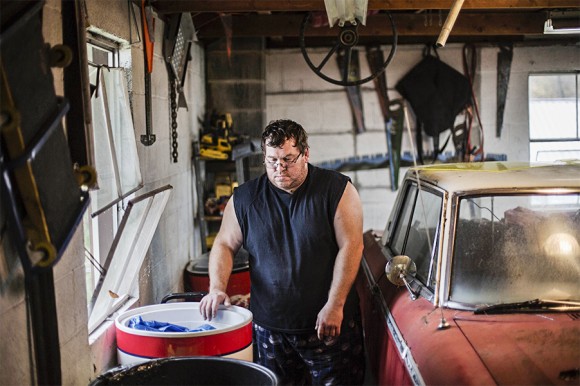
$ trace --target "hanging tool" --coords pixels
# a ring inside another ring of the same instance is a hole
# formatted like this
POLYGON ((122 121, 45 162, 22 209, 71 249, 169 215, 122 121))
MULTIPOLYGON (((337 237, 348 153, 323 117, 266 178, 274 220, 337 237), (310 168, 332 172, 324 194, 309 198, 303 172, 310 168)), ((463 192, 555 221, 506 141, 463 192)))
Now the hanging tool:
MULTIPOLYGON (((403 127, 402 106, 402 101, 399 99, 393 101, 389 100, 386 74, 385 70, 374 79, 375 87, 384 121, 387 143, 387 148, 389 160, 389 168, 391 183, 391 190, 395 192, 398 188, 399 173, 401 156, 401 147, 403 127)), ((383 62, 384 58, 383 52, 378 45, 373 47, 367 47, 366 51, 367 61, 372 72, 377 71, 383 62)))
MULTIPOLYGON (((360 79, 359 55, 358 51, 339 49, 337 53, 337 63, 341 73, 343 74, 343 80, 349 82, 354 83, 360 79)), ((350 86, 345 86, 347 93, 349 104, 353 117, 353 121, 357 134, 363 133, 366 131, 364 119, 361 90, 359 85, 354 85, 350 86)))
POLYGON ((155 20, 149 0, 147 6, 145 0, 141 0, 142 29, 143 33, 144 54, 145 74, 145 103, 146 125, 146 134, 141 136, 141 143, 146 146, 150 146, 155 142, 156 138, 152 131, 152 101, 151 78, 153 67, 154 43, 154 38, 155 20))
MULTIPOLYGON (((466 156, 472 156, 481 155, 481 160, 484 161, 484 137, 483 126, 479 110, 478 102, 475 93, 475 88, 474 83, 476 75, 477 51, 473 44, 466 44, 463 48, 463 65, 464 73, 469 82, 469 85, 471 97, 471 106, 472 106, 479 125, 479 145, 472 145, 471 138, 472 118, 467 117, 471 120, 467 128, 468 132, 466 138, 467 143, 466 150, 467 151, 466 156)), ((467 114, 471 114, 470 110, 467 114)))
POLYGON ((188 61, 189 63, 191 45, 195 38, 195 31, 192 19, 190 13, 183 13, 181 14, 168 16, 165 26, 164 50, 164 55, 168 70, 170 86, 171 126, 171 150, 172 159, 174 163, 178 161, 178 153, 177 110, 181 107, 187 108, 187 104, 183 90, 188 61))
POLYGON ((506 100, 511 68, 511 66, 513 55, 513 45, 499 45, 500 50, 497 56, 497 101, 496 124, 496 136, 497 138, 501 137, 506 100))

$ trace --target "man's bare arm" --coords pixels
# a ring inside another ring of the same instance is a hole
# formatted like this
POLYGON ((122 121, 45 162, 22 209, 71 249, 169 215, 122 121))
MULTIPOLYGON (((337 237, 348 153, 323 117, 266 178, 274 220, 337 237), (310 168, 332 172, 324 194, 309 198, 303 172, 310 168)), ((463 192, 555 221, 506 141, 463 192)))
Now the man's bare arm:
POLYGON ((242 244, 242 234, 241 229, 237 221, 232 196, 226 205, 224 212, 220 229, 214 241, 209 257, 209 274, 210 282, 209 293, 200 301, 200 312, 204 318, 210 320, 216 315, 218 307, 222 303, 229 307, 231 303, 226 291, 227 286, 232 270, 234 257, 242 244))
POLYGON ((334 221, 335 234, 339 248, 335 263, 332 282, 327 303, 319 313, 316 325, 318 336, 321 340, 325 336, 335 337, 339 335, 343 316, 343 309, 349 292, 356 278, 362 257, 363 243, 363 222, 362 205, 358 193, 352 184, 348 183, 338 206, 334 221))

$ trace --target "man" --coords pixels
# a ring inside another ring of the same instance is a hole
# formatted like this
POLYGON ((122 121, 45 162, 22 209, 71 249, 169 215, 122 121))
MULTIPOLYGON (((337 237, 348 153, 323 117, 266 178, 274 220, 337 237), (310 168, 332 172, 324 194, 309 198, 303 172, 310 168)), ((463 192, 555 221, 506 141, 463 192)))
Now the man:
POLYGON ((358 271, 362 254, 362 208, 359 196, 349 178, 337 172, 318 168, 309 164, 309 150, 307 135, 302 126, 292 120, 279 120, 270 123, 262 134, 262 149, 266 174, 239 186, 226 206, 221 227, 210 252, 209 267, 210 284, 209 293, 201 300, 200 311, 204 318, 210 320, 215 317, 219 304, 231 305, 230 300, 225 291, 232 269, 234 255, 242 245, 249 253, 251 288, 250 308, 253 313, 254 331, 254 361, 274 371, 279 377, 282 384, 361 384, 364 377, 364 354, 358 300, 353 284, 358 271))

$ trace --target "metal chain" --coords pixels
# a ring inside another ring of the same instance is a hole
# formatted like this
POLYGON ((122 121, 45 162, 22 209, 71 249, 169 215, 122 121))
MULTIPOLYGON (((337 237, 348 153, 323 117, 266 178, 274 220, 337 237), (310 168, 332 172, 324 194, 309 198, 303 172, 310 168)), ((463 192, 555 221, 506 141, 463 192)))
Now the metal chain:
POLYGON ((172 140, 171 144, 172 150, 172 158, 174 163, 178 163, 178 144, 177 137, 178 139, 177 126, 178 128, 177 119, 177 81, 172 81, 171 84, 170 99, 171 105, 171 136, 172 140))

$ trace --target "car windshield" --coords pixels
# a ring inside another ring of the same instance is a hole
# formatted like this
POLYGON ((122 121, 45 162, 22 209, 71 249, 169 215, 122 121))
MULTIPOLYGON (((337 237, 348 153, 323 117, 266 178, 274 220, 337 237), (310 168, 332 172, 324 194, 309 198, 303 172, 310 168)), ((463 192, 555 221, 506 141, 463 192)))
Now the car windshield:
POLYGON ((538 299, 580 300, 580 194, 552 195, 495 195, 462 198, 459 202, 459 215, 456 226, 449 300, 473 307, 538 299))

